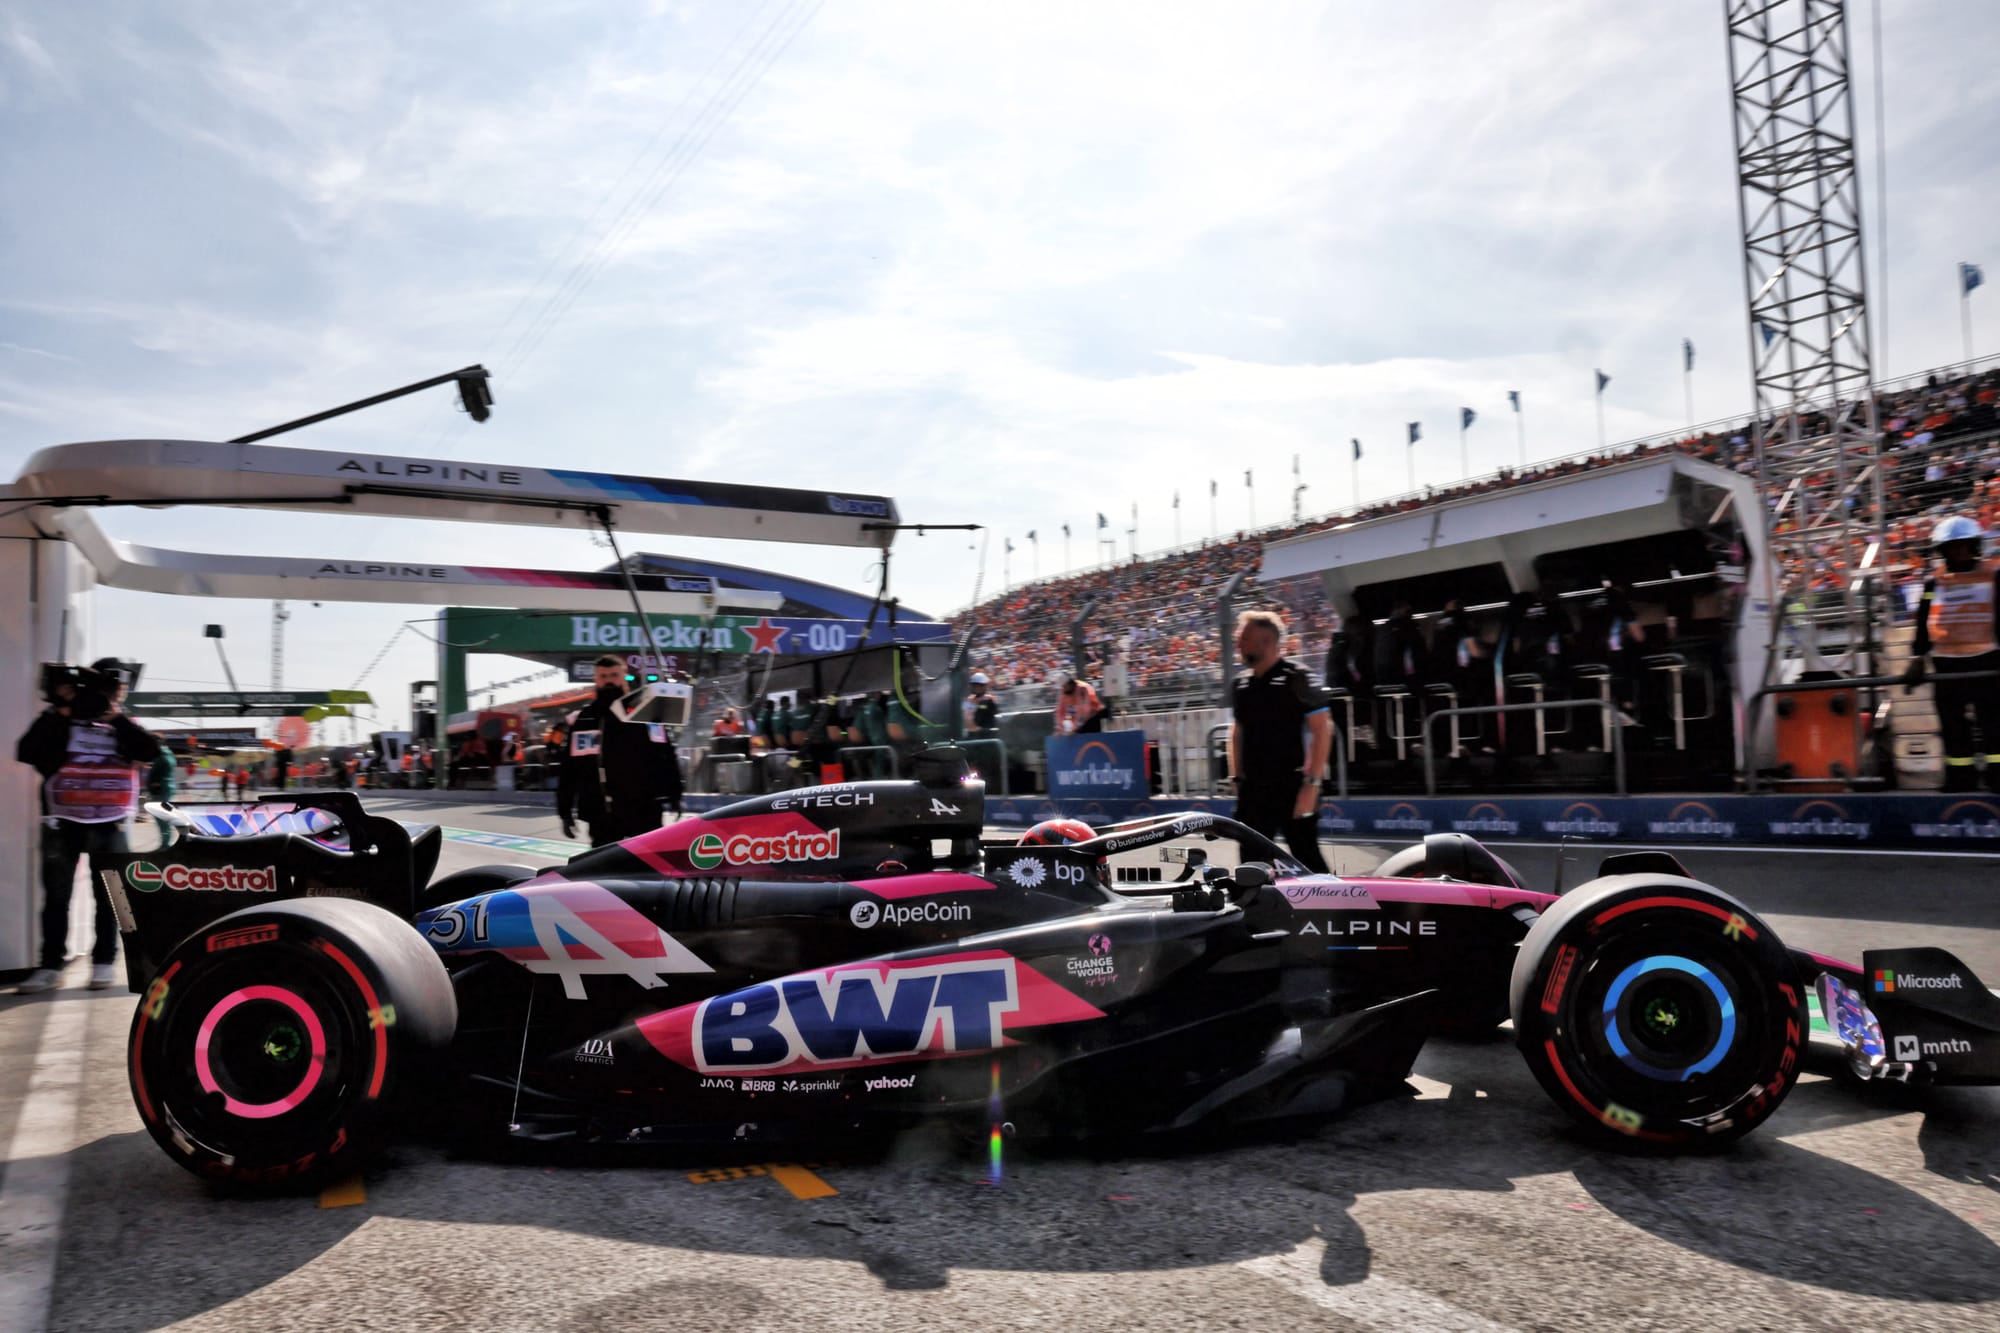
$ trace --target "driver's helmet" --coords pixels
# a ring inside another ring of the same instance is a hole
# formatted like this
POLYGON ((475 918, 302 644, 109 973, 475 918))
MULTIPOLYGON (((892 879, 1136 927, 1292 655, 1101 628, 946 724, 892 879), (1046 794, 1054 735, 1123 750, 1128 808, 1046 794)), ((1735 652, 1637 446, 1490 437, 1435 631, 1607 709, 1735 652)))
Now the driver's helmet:
POLYGON ((1080 820, 1068 818, 1057 818, 1040 822, 1028 829, 1020 839, 1020 846, 1054 846, 1074 844, 1087 841, 1097 836, 1091 826, 1080 820))

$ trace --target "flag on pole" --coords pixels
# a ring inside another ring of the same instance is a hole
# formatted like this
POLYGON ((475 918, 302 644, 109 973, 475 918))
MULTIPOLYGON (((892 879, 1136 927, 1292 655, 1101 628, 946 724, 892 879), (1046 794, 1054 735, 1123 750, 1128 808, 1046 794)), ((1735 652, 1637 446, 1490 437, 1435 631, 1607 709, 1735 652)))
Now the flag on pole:
POLYGON ((1421 434, 1420 422, 1413 422, 1408 423, 1408 444, 1413 445, 1420 440, 1421 434))
POLYGON ((1217 483, 1215 479, 1211 479, 1210 489, 1212 498, 1216 497, 1218 489, 1217 483))
POLYGON ((1252 476, 1252 471, 1247 468, 1244 474, 1246 488, 1253 485, 1252 476))
POLYGON ((1176 511, 1180 506, 1180 497, 1177 489, 1173 495, 1172 506, 1176 511))
POLYGON ((1966 295, 1983 284, 1983 273, 1980 266, 1967 262, 1961 262, 1959 266, 1961 282, 1961 294, 1966 295))
POLYGON ((1461 407, 1461 429, 1469 429, 1476 419, 1475 410, 1469 407, 1461 407))
POLYGON ((1521 412, 1520 396, 1519 391, 1510 390, 1507 394, 1512 410, 1517 413, 1521 412))
POLYGON ((1014 548, 1011 537, 1005 538, 1005 552, 1010 555, 1014 548))
POLYGON ((1757 325, 1764 347, 1768 348, 1777 335, 1778 331, 1762 321, 1758 321, 1757 325))
POLYGON ((1031 542, 1037 542, 1037 532, 1034 530, 1029 530, 1025 538, 1031 542))
POLYGON ((1595 371, 1597 392, 1601 394, 1610 381, 1610 377, 1599 369, 1595 371))
POLYGON ((1695 349, 1690 339, 1683 338, 1684 370, 1691 372, 1695 363, 1695 349))
POLYGON ((1098 512, 1096 527, 1101 530, 1108 527, 1108 522, 1105 516, 1102 512, 1098 512))
POLYGON ((1071 535, 1071 529, 1069 524, 1066 521, 1062 526, 1063 535, 1067 540, 1071 535))
POLYGON ((1360 461, 1363 452, 1361 442, 1356 438, 1351 440, 1352 448, 1352 457, 1353 461, 1360 461))

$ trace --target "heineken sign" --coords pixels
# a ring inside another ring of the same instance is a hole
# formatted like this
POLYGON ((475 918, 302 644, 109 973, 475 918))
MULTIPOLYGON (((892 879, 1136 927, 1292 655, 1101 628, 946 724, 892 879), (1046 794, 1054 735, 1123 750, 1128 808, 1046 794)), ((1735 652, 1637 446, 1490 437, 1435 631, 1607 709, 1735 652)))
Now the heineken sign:
MULTIPOLYGON (((775 654, 791 657, 842 653, 862 647, 866 621, 774 616, 650 617, 651 638, 636 615, 566 614, 495 615, 491 612, 455 608, 447 612, 449 638, 477 652, 518 654, 645 653, 775 654)), ((901 622, 891 635, 885 614, 874 626, 873 642, 941 643, 950 639, 950 626, 933 622, 901 622)))

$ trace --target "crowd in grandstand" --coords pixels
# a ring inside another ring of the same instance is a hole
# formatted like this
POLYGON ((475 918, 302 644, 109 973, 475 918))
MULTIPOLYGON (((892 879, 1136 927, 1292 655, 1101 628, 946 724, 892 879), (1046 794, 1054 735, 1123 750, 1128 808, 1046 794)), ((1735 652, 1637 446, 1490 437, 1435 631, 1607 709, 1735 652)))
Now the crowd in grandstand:
MULTIPOLYGON (((1133 560, 1012 588, 954 617, 955 629, 972 631, 970 660, 1001 688, 1053 682, 1069 667, 1071 626, 1095 602, 1083 634, 1099 661, 1120 656, 1128 687, 1148 689, 1212 681, 1219 669, 1213 608, 1223 583, 1241 572, 1253 581, 1267 542, 1653 455, 1677 451, 1750 475, 1756 470, 1753 424, 1748 421, 1727 429, 1498 473, 1455 486, 1380 502, 1357 510, 1231 536, 1150 558, 1133 560)), ((1920 567, 1931 527, 1942 512, 1966 513, 1991 532, 2000 522, 2000 367, 1966 377, 1931 377, 1877 395, 1877 415, 1884 454, 1883 493, 1890 531, 1885 568, 1905 579, 1920 567)), ((1322 654, 1335 624, 1318 599, 1307 597, 1292 603, 1290 653, 1322 654)), ((1801 438, 1827 432, 1830 424, 1823 413, 1799 422, 1801 438)), ((1830 567, 1814 571, 1813 584, 1826 587, 1834 574, 1830 567)))

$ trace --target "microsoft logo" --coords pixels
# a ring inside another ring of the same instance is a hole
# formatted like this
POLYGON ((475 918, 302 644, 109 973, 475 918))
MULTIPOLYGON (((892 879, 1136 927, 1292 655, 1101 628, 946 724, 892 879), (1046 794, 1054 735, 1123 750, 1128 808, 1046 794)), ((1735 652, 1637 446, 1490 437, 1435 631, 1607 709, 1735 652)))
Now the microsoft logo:
POLYGON ((1880 994, 1897 993, 1899 986, 1903 990, 1958 990, 1963 988, 1963 983, 1959 975, 1933 976, 1923 976, 1905 973, 1900 975, 1891 970, 1876 970, 1873 975, 1874 990, 1880 994))
POLYGON ((1874 974, 1874 988, 1877 993, 1893 993, 1896 988, 1896 977, 1894 971, 1884 970, 1877 970, 1874 974))

